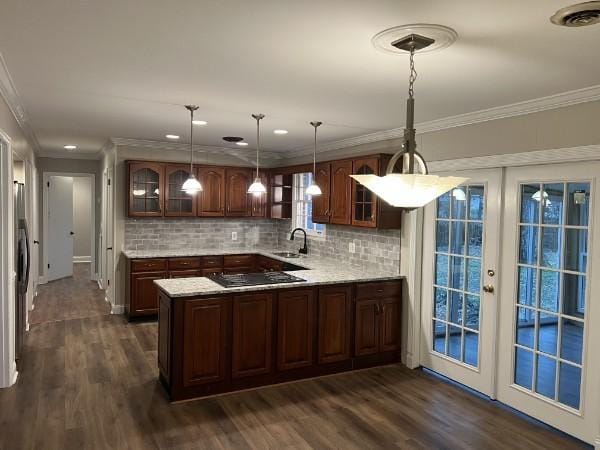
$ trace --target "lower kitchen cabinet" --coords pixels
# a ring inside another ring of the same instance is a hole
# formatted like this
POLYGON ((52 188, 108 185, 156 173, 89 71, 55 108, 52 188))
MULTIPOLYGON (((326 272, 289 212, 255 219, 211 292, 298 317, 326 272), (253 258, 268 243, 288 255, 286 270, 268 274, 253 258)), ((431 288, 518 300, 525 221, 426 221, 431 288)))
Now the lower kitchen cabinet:
POLYGON ((272 369, 271 358, 272 350, 273 294, 253 293, 251 294, 235 296, 233 300, 232 359, 232 378, 239 378, 269 373, 272 369))
POLYGON ((313 365, 314 308, 313 289, 305 289, 303 290, 295 290, 283 291, 278 295, 277 310, 277 370, 282 371, 313 365))
POLYGON ((340 287, 331 287, 319 289, 318 300, 318 363, 329 363, 346 360, 351 357, 351 333, 352 311, 352 289, 349 285, 340 287))
POLYGON ((171 271, 169 272, 170 278, 184 278, 197 277, 201 277, 203 276, 202 271, 202 269, 189 269, 187 270, 183 270, 171 271))
POLYGON ((184 308, 183 375, 183 386, 190 386, 218 382, 226 379, 230 356, 228 352, 227 339, 229 334, 230 312, 230 303, 227 299, 216 298, 187 301, 184 308))
POLYGON ((357 356, 374 354, 384 352, 397 351, 400 347, 400 319, 401 301, 400 296, 386 297, 377 298, 376 293, 370 298, 360 299, 356 300, 355 315, 355 353, 357 356))
POLYGON ((130 317, 134 316, 155 315, 158 313, 158 290, 153 280, 169 278, 167 272, 162 271, 160 272, 144 272, 131 274, 130 279, 131 286, 130 295, 129 309, 128 313, 130 317))

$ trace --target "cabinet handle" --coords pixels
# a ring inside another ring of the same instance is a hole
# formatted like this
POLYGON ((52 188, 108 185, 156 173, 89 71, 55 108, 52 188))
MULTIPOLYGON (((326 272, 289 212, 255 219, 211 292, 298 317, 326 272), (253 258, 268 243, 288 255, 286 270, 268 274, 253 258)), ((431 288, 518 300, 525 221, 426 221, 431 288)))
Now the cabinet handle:
POLYGON ((186 265, 190 265, 190 262, 180 262, 180 264, 186 266, 186 265))

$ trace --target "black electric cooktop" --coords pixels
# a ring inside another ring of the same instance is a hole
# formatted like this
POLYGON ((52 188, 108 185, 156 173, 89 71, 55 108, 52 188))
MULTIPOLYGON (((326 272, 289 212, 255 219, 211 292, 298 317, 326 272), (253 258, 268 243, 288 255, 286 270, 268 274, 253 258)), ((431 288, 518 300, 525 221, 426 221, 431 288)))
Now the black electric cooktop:
POLYGON ((250 286, 255 286, 273 284, 280 284, 307 281, 303 279, 283 272, 267 272, 263 273, 233 274, 220 273, 208 276, 208 278, 226 288, 232 288, 250 286))

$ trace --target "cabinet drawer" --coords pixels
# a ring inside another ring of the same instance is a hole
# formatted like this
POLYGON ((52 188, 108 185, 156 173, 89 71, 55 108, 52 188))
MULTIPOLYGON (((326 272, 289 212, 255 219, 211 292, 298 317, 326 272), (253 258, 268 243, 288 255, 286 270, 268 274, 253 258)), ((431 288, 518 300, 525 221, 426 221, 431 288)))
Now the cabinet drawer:
POLYGON ((223 267, 223 256, 205 256, 200 259, 202 269, 203 268, 216 268, 223 267))
POLYGON ((400 281, 392 281, 390 282, 357 283, 356 288, 356 300, 363 299, 387 297, 401 296, 402 284, 400 281))
POLYGON ((166 270, 167 266, 167 259, 143 259, 139 260, 131 260, 131 272, 140 272, 162 270, 166 270))
POLYGON ((169 259, 169 270, 184 269, 197 269, 201 267, 200 258, 191 258, 173 258, 169 259))
POLYGON ((254 255, 224 255, 224 268, 243 267, 250 267, 254 265, 254 255))
POLYGON ((227 267, 223 269, 224 274, 225 273, 232 274, 243 274, 256 272, 255 271, 253 267, 227 267))

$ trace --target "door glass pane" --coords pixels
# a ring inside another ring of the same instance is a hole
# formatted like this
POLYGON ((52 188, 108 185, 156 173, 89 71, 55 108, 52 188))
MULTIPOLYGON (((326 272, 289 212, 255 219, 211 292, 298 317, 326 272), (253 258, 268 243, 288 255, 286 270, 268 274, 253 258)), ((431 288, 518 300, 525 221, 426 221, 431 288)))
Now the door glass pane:
POLYGON ((581 376, 584 357, 585 316, 589 220, 590 184, 578 182, 534 183, 522 185, 520 191, 520 210, 517 295, 515 300, 516 328, 514 335, 514 350, 515 364, 514 383, 553 401, 578 409, 580 405, 581 376))
POLYGON ((439 198, 436 203, 434 307, 432 312, 433 326, 433 350, 461 362, 477 367, 479 359, 480 302, 482 270, 483 242, 483 224, 485 212, 485 187, 481 185, 469 185, 460 187, 439 198))

